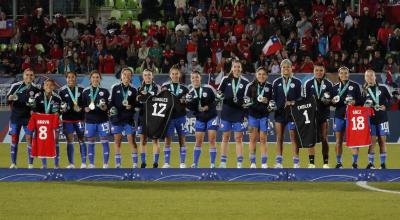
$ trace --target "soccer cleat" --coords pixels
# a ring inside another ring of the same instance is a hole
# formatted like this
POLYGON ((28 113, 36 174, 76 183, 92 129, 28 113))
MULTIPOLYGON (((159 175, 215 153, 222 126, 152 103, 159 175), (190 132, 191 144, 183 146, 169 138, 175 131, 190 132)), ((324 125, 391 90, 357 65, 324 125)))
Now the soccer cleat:
POLYGON ((159 164, 158 166, 158 163, 153 163, 153 168, 158 168, 159 164))
POLYGON ((386 169, 386 164, 384 163, 381 164, 381 169, 386 169))
POLYGON ((117 164, 116 163, 115 168, 121 168, 121 164, 117 164))
POLYGON ((268 165, 267 164, 263 164, 262 163, 261 168, 266 169, 268 168, 268 165))
POLYGON ((28 164, 28 169, 33 169, 33 164, 28 164))
POLYGON ((298 169, 296 168, 300 168, 299 164, 295 164, 294 163, 293 168, 298 169))
POLYGON ((180 163, 180 168, 186 168, 186 164, 184 163, 180 163))
POLYGON ((214 169, 215 168, 215 164, 211 164, 210 167, 212 169, 214 169))
POLYGON ((328 164, 324 164, 323 167, 325 169, 329 169, 330 168, 328 164))
POLYGON ((137 163, 133 163, 132 167, 133 169, 138 168, 138 167, 137 163))
POLYGON ((316 168, 315 164, 309 164, 308 167, 309 168, 311 169, 316 168))
POLYGON ((226 168, 226 162, 221 162, 219 166, 219 168, 226 168))
POLYGON ((68 169, 72 169, 76 167, 72 164, 68 165, 66 168, 68 169))
POLYGON ((343 167, 342 163, 337 163, 335 167, 337 169, 342 169, 343 167))
POLYGON ((358 164, 357 163, 353 163, 352 166, 353 169, 358 169, 358 164))
POLYGON ((93 164, 89 164, 88 168, 91 169, 95 168, 95 165, 93 164))
POLYGON ((87 165, 83 163, 82 163, 80 167, 82 169, 88 168, 87 167, 87 165))
POLYGON ((16 169, 17 168, 16 164, 12 163, 9 168, 12 169, 16 169))
POLYGON ((109 165, 107 164, 103 164, 103 169, 105 169, 109 168, 109 165))
POLYGON ((147 164, 145 163, 141 163, 140 169, 141 168, 146 168, 147 164))
POLYGON ((170 164, 166 163, 165 163, 162 168, 170 168, 170 164))
POLYGON ((198 168, 198 165, 197 165, 193 163, 191 166, 191 168, 198 168))
POLYGON ((375 169, 374 165, 372 163, 368 163, 368 164, 366 168, 367 169, 375 169))
POLYGON ((242 168, 242 163, 238 162, 237 165, 238 170, 239 169, 242 168))
POLYGON ((251 163, 250 168, 257 168, 255 163, 251 163))
POLYGON ((280 163, 276 163, 274 166, 274 168, 278 168, 279 169, 283 168, 282 164, 280 163))

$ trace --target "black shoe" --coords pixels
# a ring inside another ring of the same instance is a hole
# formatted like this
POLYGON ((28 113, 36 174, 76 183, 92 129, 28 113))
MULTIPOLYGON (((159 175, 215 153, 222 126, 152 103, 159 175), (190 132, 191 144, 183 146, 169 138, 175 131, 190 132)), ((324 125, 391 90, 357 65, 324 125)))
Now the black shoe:
POLYGON ((338 164, 334 167, 337 169, 342 169, 343 167, 342 163, 336 163, 338 164))
POLYGON ((384 163, 381 164, 381 169, 386 169, 386 164, 384 163))
POLYGON ((367 169, 375 169, 374 165, 371 163, 369 163, 366 168, 367 169))
POLYGON ((141 167, 140 165, 141 168, 146 168, 147 164, 145 163, 141 163, 141 167))
POLYGON ((353 163, 352 165, 353 169, 358 169, 358 164, 357 163, 353 163))
POLYGON ((153 168, 158 168, 158 163, 153 163, 153 168))

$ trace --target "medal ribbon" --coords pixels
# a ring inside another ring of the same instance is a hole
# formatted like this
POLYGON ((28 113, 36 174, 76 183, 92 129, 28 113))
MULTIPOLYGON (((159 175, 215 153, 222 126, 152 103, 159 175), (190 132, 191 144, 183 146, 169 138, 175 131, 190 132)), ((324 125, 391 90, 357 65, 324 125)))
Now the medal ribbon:
POLYGON ((44 95, 44 105, 45 113, 47 114, 51 113, 50 112, 51 105, 52 95, 48 101, 47 102, 47 97, 45 93, 44 95))
POLYGON ((74 104, 77 104, 77 98, 78 94, 77 96, 78 92, 78 87, 75 86, 75 88, 74 95, 72 92, 70 88, 68 87, 67 86, 67 90, 70 96, 72 101, 73 101, 74 104))
POLYGON ((288 80, 287 84, 286 85, 285 79, 286 78, 282 77, 282 85, 285 96, 286 97, 287 97, 289 89, 290 89, 290 86, 292 78, 290 77, 288 80))
POLYGON ((89 94, 91 101, 91 102, 95 102, 97 95, 99 91, 99 87, 96 87, 96 90, 93 95, 93 87, 91 87, 90 90, 90 94, 89 94))
POLYGON ((368 88, 368 92, 375 103, 375 104, 379 106, 379 91, 380 91, 377 85, 375 89, 375 94, 372 92, 371 88, 368 88))
POLYGON ((322 92, 323 88, 322 90, 324 84, 324 80, 322 79, 320 87, 318 89, 318 84, 316 79, 314 77, 314 88, 317 94, 317 96, 318 100, 321 96, 322 92))
POLYGON ((234 99, 237 99, 237 94, 239 89, 240 81, 241 83, 241 79, 240 76, 236 85, 235 83, 235 79, 232 79, 232 88, 234 99))
POLYGON ((349 80, 344 86, 342 90, 342 83, 340 83, 339 88, 339 94, 338 94, 340 98, 342 96, 348 87, 349 85, 349 80))

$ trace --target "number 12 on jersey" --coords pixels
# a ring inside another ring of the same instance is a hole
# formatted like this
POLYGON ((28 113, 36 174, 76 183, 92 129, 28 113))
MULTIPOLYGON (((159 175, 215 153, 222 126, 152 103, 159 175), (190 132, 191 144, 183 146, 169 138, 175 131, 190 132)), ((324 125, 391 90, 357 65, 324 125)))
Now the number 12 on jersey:
POLYGON ((153 110, 152 115, 154 116, 161 117, 165 117, 165 112, 167 105, 166 103, 154 103, 153 106, 153 110))

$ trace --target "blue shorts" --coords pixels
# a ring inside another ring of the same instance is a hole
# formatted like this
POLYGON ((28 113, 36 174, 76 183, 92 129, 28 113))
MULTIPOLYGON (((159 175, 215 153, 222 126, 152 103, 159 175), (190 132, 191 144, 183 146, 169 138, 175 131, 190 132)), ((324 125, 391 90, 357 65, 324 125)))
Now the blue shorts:
POLYGON ((334 120, 333 127, 333 131, 336 132, 344 132, 346 128, 346 120, 335 117, 334 120))
POLYGON ((114 134, 121 134, 130 135, 135 134, 135 130, 134 126, 131 125, 133 124, 123 123, 125 124, 121 124, 117 125, 111 124, 111 133, 114 134))
POLYGON ((242 132, 246 131, 247 127, 247 123, 243 121, 239 122, 232 122, 226 121, 221 119, 220 125, 220 129, 219 130, 223 132, 227 132, 231 131, 238 132, 242 132))
POLYGON ((166 132, 166 137, 170 137, 173 136, 174 132, 175 129, 178 135, 186 135, 188 132, 186 126, 186 116, 183 116, 178 118, 172 119, 171 119, 168 125, 168 128, 166 132))
POLYGON ((388 122, 384 122, 377 125, 370 123, 371 129, 371 136, 385 136, 389 135, 389 124, 388 122))
POLYGON ((250 116, 248 118, 248 126, 251 127, 258 129, 263 132, 267 132, 269 129, 269 122, 268 117, 257 118, 250 116))
POLYGON ((215 117, 205 122, 204 122, 197 120, 195 122, 195 131, 198 132, 205 132, 209 130, 218 130, 218 119, 219 118, 215 117))
POLYGON ((14 123, 10 123, 9 126, 9 135, 18 135, 19 137, 20 133, 22 127, 23 128, 26 135, 32 135, 33 133, 33 131, 30 131, 27 126, 27 125, 16 124, 14 123))
POLYGON ((72 134, 75 132, 76 132, 77 136, 82 138, 85 131, 85 130, 84 126, 82 122, 64 122, 62 126, 63 126, 63 131, 65 135, 72 134))
POLYGON ((285 127, 287 124, 288 129, 291 130, 295 130, 296 127, 294 122, 281 122, 275 121, 275 123, 279 123, 284 125, 285 127))
POLYGON ((95 124, 85 123, 85 137, 92 138, 90 137, 95 137, 97 133, 100 137, 104 137, 109 136, 110 129, 109 128, 109 124, 108 122, 104 122, 104 123, 95 124))

